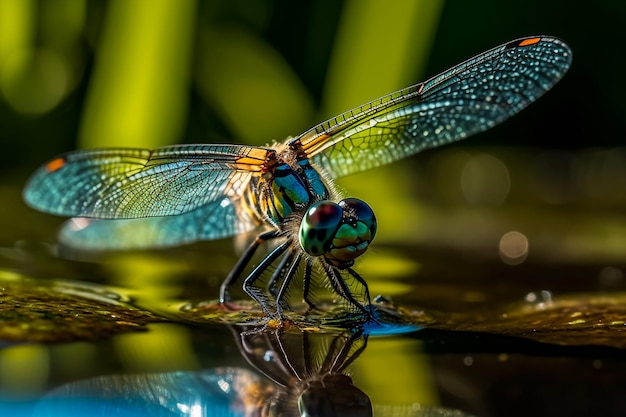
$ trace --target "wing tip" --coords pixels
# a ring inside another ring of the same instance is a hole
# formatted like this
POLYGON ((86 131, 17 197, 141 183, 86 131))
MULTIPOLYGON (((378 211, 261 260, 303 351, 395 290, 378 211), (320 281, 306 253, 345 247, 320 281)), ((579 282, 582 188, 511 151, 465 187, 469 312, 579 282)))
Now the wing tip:
POLYGON ((538 44, 544 42, 557 44, 569 49, 566 43, 558 37, 546 35, 536 35, 532 36, 529 36, 513 40, 505 44, 503 48, 508 49, 526 47, 538 44))
POLYGON ((529 38, 526 38, 522 40, 518 43, 518 46, 521 47, 535 44, 541 41, 541 38, 539 37, 533 37, 529 38))

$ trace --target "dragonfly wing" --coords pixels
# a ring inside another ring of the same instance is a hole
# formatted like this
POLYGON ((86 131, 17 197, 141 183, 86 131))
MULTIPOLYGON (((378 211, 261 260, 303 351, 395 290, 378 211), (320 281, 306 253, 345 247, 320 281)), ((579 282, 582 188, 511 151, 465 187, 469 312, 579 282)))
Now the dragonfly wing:
POLYGON ((234 145, 177 145, 152 150, 115 148, 78 151, 67 153, 50 161, 34 173, 24 191, 24 200, 38 210, 60 215, 115 219, 178 215, 220 199, 240 195, 254 173, 260 173, 274 151, 264 148, 234 145))
POLYGON ((238 204, 240 199, 233 200, 226 197, 220 200, 212 202, 189 212, 174 216, 167 216, 131 219, 105 220, 79 217, 67 220, 59 232, 59 241, 62 246, 74 249, 93 251, 154 248, 174 246, 204 240, 210 240, 223 238, 249 231, 258 226, 258 222, 243 208, 238 204))
POLYGON ((568 46, 558 39, 550 37, 534 37, 516 40, 492 49, 462 63, 427 81, 390 94, 322 123, 298 137, 311 160, 335 177, 346 175, 383 165, 426 149, 449 143, 488 129, 517 113, 542 95, 560 80, 571 64, 572 54, 568 46))

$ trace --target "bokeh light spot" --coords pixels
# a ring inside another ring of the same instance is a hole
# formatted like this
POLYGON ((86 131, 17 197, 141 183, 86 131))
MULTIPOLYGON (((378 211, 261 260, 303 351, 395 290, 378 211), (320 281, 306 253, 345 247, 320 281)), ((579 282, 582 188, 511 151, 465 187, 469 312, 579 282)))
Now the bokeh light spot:
POLYGON ((69 70, 67 62, 54 51, 45 49, 32 49, 26 48, 14 52, 4 61, 0 78, 0 88, 7 102, 17 111, 21 113, 35 115, 47 112, 55 107, 65 96, 68 90, 69 70))
POLYGON ((522 263, 527 259, 529 248, 529 243, 527 237, 523 234, 517 231, 510 231, 502 236, 499 243, 499 250, 500 256, 503 262, 509 265, 517 265, 522 263))

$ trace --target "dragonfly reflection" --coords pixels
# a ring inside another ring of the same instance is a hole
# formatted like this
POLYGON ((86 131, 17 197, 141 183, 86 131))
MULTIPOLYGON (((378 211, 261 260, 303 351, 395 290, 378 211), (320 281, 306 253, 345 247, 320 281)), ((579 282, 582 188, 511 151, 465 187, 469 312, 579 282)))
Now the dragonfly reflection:
POLYGON ((372 407, 369 397, 353 384, 352 380, 345 372, 347 367, 365 350, 367 343, 367 335, 361 330, 334 335, 315 333, 287 333, 283 334, 279 331, 268 333, 253 332, 249 329, 240 334, 238 344, 240 351, 249 363, 271 380, 279 387, 271 398, 261 403, 261 415, 276 416, 304 415, 309 416, 372 416, 372 407))
POLYGON ((440 146, 488 129, 519 112, 558 82, 570 66, 572 55, 568 45, 553 37, 530 37, 512 41, 482 53, 426 81, 390 94, 330 119, 285 142, 266 147, 223 144, 217 145, 176 145, 153 150, 115 148, 70 152, 51 160, 33 175, 24 192, 25 201, 36 209, 60 215, 81 217, 67 223, 60 233, 62 243, 81 248, 106 249, 168 246, 235 235, 264 225, 270 230, 260 233, 238 261, 221 286, 220 301, 227 304, 231 300, 230 288, 243 274, 258 248, 266 241, 276 245, 246 277, 243 284, 244 290, 261 305, 266 315, 283 318, 282 311, 287 308, 286 293, 294 276, 299 273, 303 276, 303 298, 310 308, 316 307, 311 292, 312 275, 317 271, 348 304, 368 316, 370 300, 365 281, 353 268, 354 260, 366 252, 376 233, 377 223, 372 208, 357 198, 341 198, 332 183, 333 179, 389 163, 429 148, 440 146), (360 283, 365 292, 361 302, 355 297, 348 282, 360 283), (255 282, 266 273, 270 275, 267 291, 255 286, 255 282))
POLYGON ((104 416, 144 416, 279 417, 303 416, 314 417, 366 417, 375 415, 402 415, 418 417, 468 417, 462 411, 432 407, 416 408, 414 403, 403 405, 372 405, 369 398, 346 373, 348 368, 367 347, 368 335, 361 330, 333 334, 321 333, 283 333, 279 331, 262 333, 250 328, 231 328, 239 350, 254 370, 228 366, 196 372, 178 372, 147 374, 103 376, 64 385, 47 394, 39 403, 34 414, 39 417, 55 415, 68 417, 83 416, 96 410, 104 416))

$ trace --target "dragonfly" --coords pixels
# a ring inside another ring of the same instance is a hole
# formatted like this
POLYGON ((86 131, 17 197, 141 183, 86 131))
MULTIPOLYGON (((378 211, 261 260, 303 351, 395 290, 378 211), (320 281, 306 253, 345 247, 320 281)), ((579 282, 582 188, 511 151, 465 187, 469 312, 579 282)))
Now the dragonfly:
POLYGON ((316 307, 312 295, 315 276, 319 276, 355 311, 371 316, 371 304, 367 282, 353 267, 356 259, 368 250, 377 231, 376 215, 368 204, 357 198, 342 198, 333 183, 334 179, 387 164, 429 148, 441 146, 489 129, 519 112, 554 86, 569 69, 572 59, 571 49, 560 39, 549 36, 533 36, 513 40, 475 56, 427 80, 384 96, 325 121, 297 136, 268 146, 254 146, 231 144, 181 144, 154 149, 108 148, 72 151, 53 158, 34 173, 24 189, 23 198, 33 208, 53 214, 72 217, 59 231, 59 241, 70 246, 103 250, 170 246, 237 235, 265 226, 243 253, 221 285, 220 304, 232 307, 231 288, 245 274, 243 290, 260 305, 266 316, 282 319, 290 306, 285 295, 297 273, 302 276, 303 300, 311 310, 316 307), (254 265, 253 256, 264 242, 269 246, 264 257, 254 265), (363 288, 359 300, 348 283, 355 282, 363 288), (270 275, 265 288, 255 285, 260 277, 270 275))

